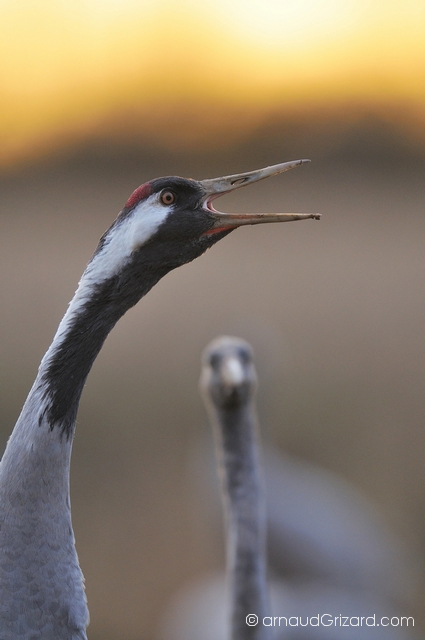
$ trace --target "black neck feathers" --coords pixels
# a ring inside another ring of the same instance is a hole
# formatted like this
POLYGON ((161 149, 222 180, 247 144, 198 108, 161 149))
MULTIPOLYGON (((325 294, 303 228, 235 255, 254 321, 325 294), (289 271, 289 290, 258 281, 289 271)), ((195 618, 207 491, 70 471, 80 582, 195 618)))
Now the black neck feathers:
POLYGON ((73 434, 80 397, 88 374, 109 333, 119 319, 147 293, 164 274, 160 269, 143 271, 143 277, 135 277, 135 265, 130 263, 118 275, 92 287, 90 295, 84 303, 70 315, 69 322, 63 335, 54 341, 47 356, 45 365, 41 378, 46 404, 39 421, 46 419, 51 429, 58 428, 63 436, 70 440, 73 434))

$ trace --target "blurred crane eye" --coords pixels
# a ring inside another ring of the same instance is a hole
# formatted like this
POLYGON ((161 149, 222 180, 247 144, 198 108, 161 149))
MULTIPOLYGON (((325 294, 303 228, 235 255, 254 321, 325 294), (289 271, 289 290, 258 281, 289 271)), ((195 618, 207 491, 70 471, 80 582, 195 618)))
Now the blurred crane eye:
POLYGON ((212 353, 210 356, 209 361, 209 363, 213 370, 214 369, 218 369, 221 359, 220 355, 216 353, 212 353))
POLYGON ((172 191, 166 190, 161 193, 160 198, 162 204, 167 205, 167 206, 173 204, 175 200, 176 196, 175 195, 172 191))
POLYGON ((252 357, 249 351, 245 349, 241 348, 238 351, 238 355, 241 361, 244 365, 249 365, 252 361, 252 357))

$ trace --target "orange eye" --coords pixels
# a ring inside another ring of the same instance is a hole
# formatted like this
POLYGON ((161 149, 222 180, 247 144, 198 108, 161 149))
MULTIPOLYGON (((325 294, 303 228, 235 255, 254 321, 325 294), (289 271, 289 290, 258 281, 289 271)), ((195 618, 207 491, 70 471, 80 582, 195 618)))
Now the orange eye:
POLYGON ((175 198, 176 198, 174 193, 168 190, 166 190, 161 193, 160 198, 162 204, 167 205, 167 206, 172 204, 173 202, 174 204, 175 198))

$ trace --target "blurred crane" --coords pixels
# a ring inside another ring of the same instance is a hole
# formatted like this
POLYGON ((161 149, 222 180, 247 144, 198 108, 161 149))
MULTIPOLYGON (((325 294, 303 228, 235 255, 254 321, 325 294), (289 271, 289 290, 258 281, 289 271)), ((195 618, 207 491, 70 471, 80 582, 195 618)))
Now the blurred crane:
POLYGON ((226 517, 227 537, 227 569, 231 592, 231 640, 266 640, 270 637, 270 628, 263 626, 262 621, 265 616, 270 616, 267 588, 265 547, 266 539, 265 503, 259 457, 258 429, 252 403, 256 382, 252 350, 245 341, 224 337, 213 341, 204 352, 201 379, 201 387, 215 437, 217 461, 221 483, 223 505, 226 517), (246 624, 250 616, 254 616, 254 625, 246 624), (255 619, 261 621, 255 625, 255 619))
MULTIPOLYGON (((272 637, 278 640, 400 640, 412 638, 412 618, 409 629, 390 626, 391 615, 401 616, 411 585, 411 577, 399 548, 372 514, 371 509, 352 488, 329 473, 287 456, 281 457, 267 449, 264 456, 259 450, 259 439, 254 397, 257 379, 250 345, 239 338, 222 337, 215 340, 205 349, 202 362, 201 387, 214 434, 227 534, 227 579, 218 574, 196 581, 193 586, 181 591, 165 613, 160 632, 160 640, 254 640, 272 637), (266 500, 269 532, 268 549, 270 560, 270 606, 266 581, 265 540, 265 516, 266 500), (270 616, 282 617, 280 623, 272 628, 261 627, 261 619, 271 620, 270 616), (251 628, 245 623, 249 615, 258 616, 258 624, 251 628), (263 494, 262 472, 259 463, 262 456, 265 464, 265 490, 263 494), (388 627, 380 624, 381 617, 388 617, 388 627), (323 624, 318 622, 323 613, 323 624)), ((209 505, 215 501, 203 495, 203 504, 209 505)), ((204 456, 201 470, 206 468, 204 456)))

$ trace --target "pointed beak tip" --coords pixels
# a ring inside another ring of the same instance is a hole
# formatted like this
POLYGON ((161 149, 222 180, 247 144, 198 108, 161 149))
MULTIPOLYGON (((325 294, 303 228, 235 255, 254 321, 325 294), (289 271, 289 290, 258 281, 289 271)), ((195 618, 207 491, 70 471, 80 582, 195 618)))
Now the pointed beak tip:
POLYGON ((206 197, 211 196, 215 198, 223 194, 228 192, 269 177, 274 176, 301 165, 309 163, 311 159, 300 159, 269 166, 262 169, 252 171, 245 173, 231 175, 213 179, 207 179, 199 181, 206 193, 206 197))

